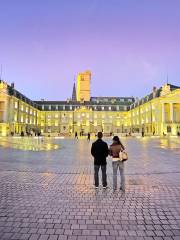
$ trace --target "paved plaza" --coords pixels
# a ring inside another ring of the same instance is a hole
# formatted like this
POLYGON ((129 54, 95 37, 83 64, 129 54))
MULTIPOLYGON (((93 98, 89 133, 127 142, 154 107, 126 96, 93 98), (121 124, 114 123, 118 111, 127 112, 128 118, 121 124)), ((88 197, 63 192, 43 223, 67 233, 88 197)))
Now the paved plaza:
MULTIPOLYGON (((93 185, 93 160, 90 154, 91 143, 84 139, 77 141, 73 139, 60 139, 8 138, 0 138, 0 239, 30 240, 136 240, 180 240, 180 138, 148 138, 122 138, 129 154, 129 159, 126 165, 126 193, 120 191, 112 192, 112 173, 111 158, 108 159, 108 188, 104 190, 101 186, 97 191, 93 185)), ((106 139, 110 145, 110 139, 106 139)))

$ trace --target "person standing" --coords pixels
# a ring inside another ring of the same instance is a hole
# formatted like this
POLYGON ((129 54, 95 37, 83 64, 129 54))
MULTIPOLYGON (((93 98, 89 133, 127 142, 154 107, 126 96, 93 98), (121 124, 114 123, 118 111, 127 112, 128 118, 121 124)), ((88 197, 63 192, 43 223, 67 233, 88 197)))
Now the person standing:
POLYGON ((90 141, 90 137, 91 137, 90 133, 88 132, 87 140, 90 141))
POLYGON ((102 176, 102 182, 103 188, 106 188, 107 186, 107 182, 106 167, 107 163, 106 159, 108 155, 109 151, 107 143, 102 140, 103 135, 102 132, 98 132, 97 136, 98 138, 92 145, 91 149, 91 153, 94 158, 94 175, 95 187, 98 188, 99 186, 99 169, 101 166, 102 176))
POLYGON ((75 132, 75 139, 79 140, 78 139, 78 134, 79 133, 75 132))
POLYGON ((124 166, 124 161, 121 160, 120 156, 120 152, 123 152, 125 149, 118 136, 114 136, 113 138, 113 142, 109 149, 109 153, 111 157, 112 155, 112 159, 113 175, 113 189, 116 190, 117 190, 117 171, 119 168, 120 173, 121 181, 120 191, 121 190, 125 192, 125 183, 124 166))

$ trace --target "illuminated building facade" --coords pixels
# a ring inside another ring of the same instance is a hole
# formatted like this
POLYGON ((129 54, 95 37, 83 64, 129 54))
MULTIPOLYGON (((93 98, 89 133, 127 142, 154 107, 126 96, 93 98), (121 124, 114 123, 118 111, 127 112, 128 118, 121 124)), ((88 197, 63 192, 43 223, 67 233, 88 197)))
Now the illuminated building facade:
POLYGON ((76 132, 79 134, 96 133, 101 130, 107 136, 111 133, 124 134, 142 134, 142 132, 146 135, 177 135, 180 130, 180 87, 174 86, 170 84, 166 84, 162 87, 158 89, 154 88, 152 92, 141 100, 136 99, 132 97, 90 97, 90 84, 91 74, 89 71, 84 73, 79 74, 77 78, 77 87, 74 86, 71 100, 63 101, 33 101, 28 98, 15 89, 13 85, 9 85, 0 79, 0 135, 7 136, 12 133, 19 134, 23 131, 24 133, 32 131, 44 134, 57 135, 70 135, 76 132))

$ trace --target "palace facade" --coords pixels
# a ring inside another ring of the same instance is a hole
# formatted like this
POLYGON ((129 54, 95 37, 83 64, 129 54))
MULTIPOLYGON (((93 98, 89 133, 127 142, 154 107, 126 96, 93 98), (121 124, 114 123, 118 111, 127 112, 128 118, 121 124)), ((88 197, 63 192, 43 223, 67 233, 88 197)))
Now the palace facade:
POLYGON ((158 89, 154 87, 151 93, 141 99, 130 97, 91 97, 90 90, 91 72, 78 73, 77 82, 74 86, 71 99, 64 101, 32 101, 14 88, 14 84, 10 85, 0 79, 0 136, 6 136, 13 134, 19 134, 22 132, 27 133, 31 131, 36 132, 41 132, 42 134, 59 135, 70 135, 76 132, 79 134, 96 133, 101 130, 107 136, 111 133, 124 134, 129 134, 160 135, 178 135, 180 132, 180 87, 169 84, 166 84, 158 89))

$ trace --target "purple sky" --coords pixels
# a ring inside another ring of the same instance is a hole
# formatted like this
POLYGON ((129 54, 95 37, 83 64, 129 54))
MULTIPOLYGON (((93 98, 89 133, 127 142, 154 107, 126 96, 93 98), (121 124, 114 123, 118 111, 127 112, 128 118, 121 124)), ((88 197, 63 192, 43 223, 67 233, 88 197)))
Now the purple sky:
POLYGON ((136 96, 141 97, 147 94, 151 91, 153 86, 159 87, 166 82, 168 73, 170 83, 180 86, 180 0, 25 0, 0 0, 0 63, 3 67, 2 79, 10 83, 14 81, 16 88, 28 97, 32 99, 38 100, 42 98, 49 100, 64 100, 71 96, 75 74, 81 71, 88 70, 92 71, 91 96, 136 96))

